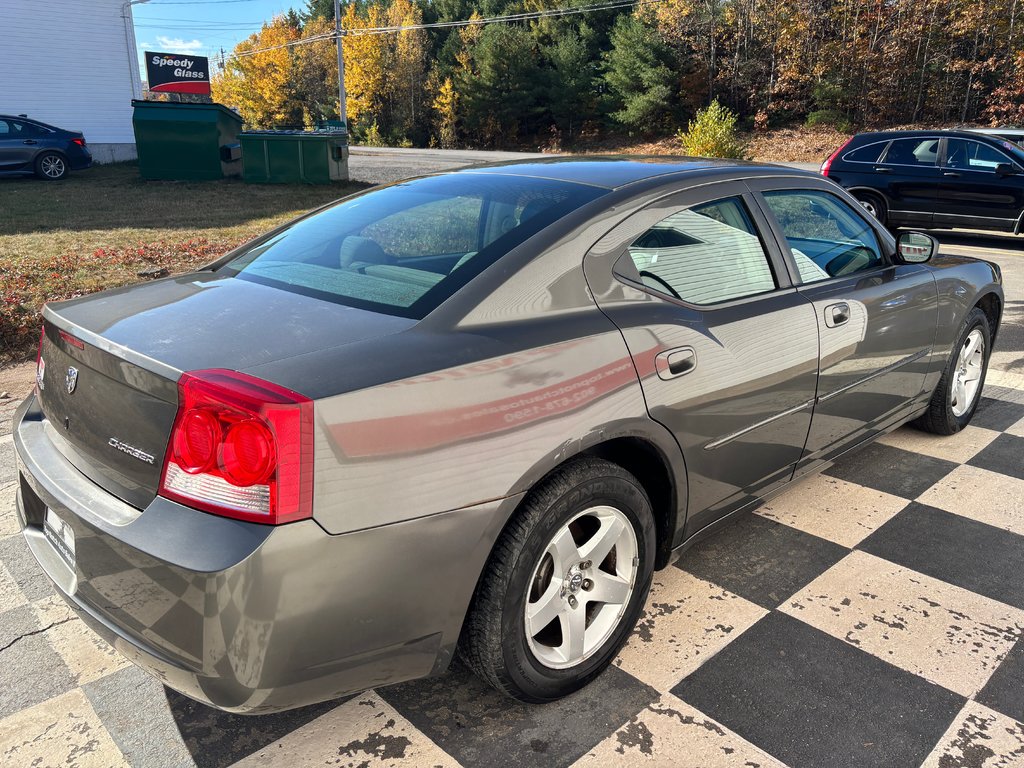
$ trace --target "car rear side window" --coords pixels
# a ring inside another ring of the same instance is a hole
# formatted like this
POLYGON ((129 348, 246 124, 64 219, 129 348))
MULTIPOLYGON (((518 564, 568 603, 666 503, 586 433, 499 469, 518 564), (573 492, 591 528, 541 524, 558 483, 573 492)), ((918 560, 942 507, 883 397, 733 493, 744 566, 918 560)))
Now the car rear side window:
POLYGON ((628 251, 643 284, 654 290, 693 304, 708 305, 775 290, 776 283, 765 251, 745 205, 740 197, 731 197, 685 209, 666 218, 645 232, 630 245, 628 251))
POLYGON ((878 267, 885 264, 877 237, 872 227, 846 203, 829 193, 815 190, 778 190, 763 193, 764 198, 779 224, 792 252, 802 283, 810 283, 853 274, 878 267))
POLYGON ((491 263, 561 217, 608 192, 604 188, 555 180, 490 173, 465 172, 399 183, 342 200, 252 244, 238 256, 220 267, 237 277, 336 302, 407 317, 422 318, 491 263))
POLYGON ((887 141, 871 143, 848 152, 843 156, 843 160, 847 162, 874 163, 878 162, 879 158, 888 145, 887 141))
POLYGON ((939 138, 908 138, 906 139, 898 139, 891 142, 881 161, 886 164, 913 166, 935 166, 938 156, 939 138))

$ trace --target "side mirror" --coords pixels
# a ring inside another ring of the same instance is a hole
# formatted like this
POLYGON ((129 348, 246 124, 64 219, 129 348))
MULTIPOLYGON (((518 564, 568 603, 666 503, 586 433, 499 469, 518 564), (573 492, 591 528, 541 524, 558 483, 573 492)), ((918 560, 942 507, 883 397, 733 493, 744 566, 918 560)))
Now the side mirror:
POLYGON ((1002 177, 1018 175, 1022 172, 1014 165, 1007 163, 1001 163, 996 165, 994 171, 997 176, 1002 177))
POLYGON ((916 232, 906 232, 899 235, 897 242, 897 251, 899 259, 905 263, 911 264, 928 262, 938 251, 939 243, 935 238, 927 234, 916 232))

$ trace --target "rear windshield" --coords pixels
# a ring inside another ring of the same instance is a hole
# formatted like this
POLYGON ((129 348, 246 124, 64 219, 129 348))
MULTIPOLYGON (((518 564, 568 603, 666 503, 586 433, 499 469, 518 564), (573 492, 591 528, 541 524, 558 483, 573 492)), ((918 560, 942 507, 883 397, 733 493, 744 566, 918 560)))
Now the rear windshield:
POLYGON ((220 268, 245 279, 341 303, 419 320, 491 263, 562 216, 605 193, 605 189, 575 183, 493 174, 460 173, 410 181, 349 198, 295 223, 253 246, 220 268))

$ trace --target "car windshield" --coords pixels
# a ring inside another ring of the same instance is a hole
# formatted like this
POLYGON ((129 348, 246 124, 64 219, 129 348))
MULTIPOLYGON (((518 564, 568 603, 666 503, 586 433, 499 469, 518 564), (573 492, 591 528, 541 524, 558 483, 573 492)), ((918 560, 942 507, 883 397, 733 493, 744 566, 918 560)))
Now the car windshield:
POLYGON ((1016 143, 1003 137, 995 137, 999 139, 999 146, 1006 154, 1010 155, 1013 159, 1020 167, 1024 168, 1024 149, 1016 143))
POLYGON ((490 264, 557 219, 608 192, 604 188, 531 177, 465 172, 408 181, 349 198, 300 220, 257 242, 221 268, 238 277, 319 298, 419 320, 490 264))

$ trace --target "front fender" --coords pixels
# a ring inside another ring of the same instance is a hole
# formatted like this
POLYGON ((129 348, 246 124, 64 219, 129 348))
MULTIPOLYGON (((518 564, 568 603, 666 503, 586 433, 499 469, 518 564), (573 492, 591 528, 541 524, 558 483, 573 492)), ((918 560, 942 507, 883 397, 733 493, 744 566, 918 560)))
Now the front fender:
POLYGON ((998 266, 989 262, 965 256, 951 256, 941 255, 929 263, 935 277, 938 299, 938 320, 935 347, 937 351, 946 350, 951 352, 965 318, 969 312, 989 295, 994 295, 998 301, 996 319, 991 328, 993 347, 997 337, 1004 301, 1004 293, 1001 273, 998 266))

